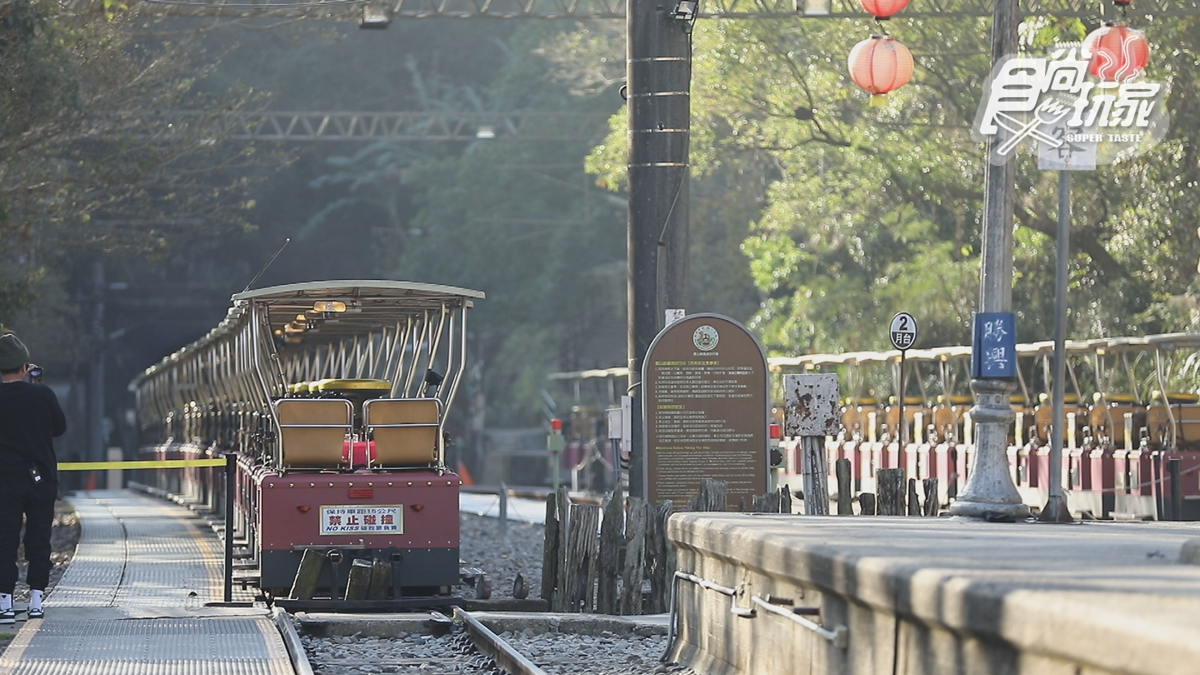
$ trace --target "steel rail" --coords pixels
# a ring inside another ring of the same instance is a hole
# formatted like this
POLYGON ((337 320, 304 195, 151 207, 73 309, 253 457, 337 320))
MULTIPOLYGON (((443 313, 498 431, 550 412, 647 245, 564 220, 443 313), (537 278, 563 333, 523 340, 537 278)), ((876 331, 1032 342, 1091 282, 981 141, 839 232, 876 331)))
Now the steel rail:
POLYGON ((315 675, 314 670, 307 656, 300 638, 292 621, 291 615, 278 607, 272 609, 272 616, 283 641, 296 675, 315 675))
POLYGON ((454 609, 454 618, 462 621, 472 641, 480 651, 494 660, 499 667, 511 675, 547 675, 545 671, 517 651, 510 645, 476 619, 476 618, 456 605, 454 609))

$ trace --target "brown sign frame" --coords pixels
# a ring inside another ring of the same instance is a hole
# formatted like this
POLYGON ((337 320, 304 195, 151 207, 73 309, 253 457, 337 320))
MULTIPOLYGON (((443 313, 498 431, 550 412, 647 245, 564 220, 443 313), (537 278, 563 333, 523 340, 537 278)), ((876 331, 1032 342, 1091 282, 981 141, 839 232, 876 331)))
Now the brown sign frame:
POLYGON ((669 498, 678 507, 686 506, 688 499, 697 494, 703 477, 725 481, 728 510, 750 509, 753 497, 769 490, 769 467, 770 381, 766 355, 758 341, 741 323, 720 314, 704 313, 686 316, 663 329, 649 346, 642 368, 644 461, 643 493, 652 504, 669 498))

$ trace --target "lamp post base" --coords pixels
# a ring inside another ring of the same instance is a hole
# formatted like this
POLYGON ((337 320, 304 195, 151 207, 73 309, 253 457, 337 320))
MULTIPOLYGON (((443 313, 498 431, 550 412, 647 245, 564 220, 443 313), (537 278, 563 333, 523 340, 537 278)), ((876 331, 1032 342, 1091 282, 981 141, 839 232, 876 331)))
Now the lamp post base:
POLYGON ((971 386, 976 398, 976 404, 971 411, 971 416, 976 425, 975 450, 967 483, 958 499, 950 505, 950 513, 955 516, 979 518, 991 521, 1010 521, 1027 518, 1030 513, 1013 483, 1009 470, 1007 453, 1008 431, 1015 417, 1008 398, 1017 385, 1009 380, 972 380, 971 386))
POLYGON ((1037 517, 1037 522, 1048 523, 1071 523, 1075 522, 1069 511, 1066 500, 1063 495, 1050 495, 1046 504, 1037 517))

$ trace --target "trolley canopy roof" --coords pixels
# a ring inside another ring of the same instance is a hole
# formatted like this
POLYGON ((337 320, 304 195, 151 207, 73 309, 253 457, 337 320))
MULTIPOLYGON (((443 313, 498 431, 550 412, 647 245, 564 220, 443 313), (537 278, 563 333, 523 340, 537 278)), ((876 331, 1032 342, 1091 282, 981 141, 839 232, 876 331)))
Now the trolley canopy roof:
POLYGON ((444 309, 457 308, 484 297, 484 293, 462 288, 406 282, 361 280, 357 281, 314 282, 273 287, 234 295, 235 306, 247 304, 258 306, 275 336, 301 337, 300 345, 309 347, 367 333, 404 321, 410 316, 434 318, 444 309), (295 330, 303 325, 304 331, 295 330))
POLYGON ((364 335, 404 321, 409 317, 426 317, 432 319, 445 308, 470 307, 473 300, 485 298, 482 291, 441 285, 389 280, 335 280, 282 285, 239 293, 232 296, 233 306, 222 321, 205 336, 170 355, 141 374, 130 387, 161 369, 199 352, 240 330, 251 317, 250 307, 254 306, 266 319, 272 337, 289 336, 299 338, 297 347, 306 348, 338 341, 349 336, 364 335))
POLYGON ((464 299, 483 299, 486 295, 480 291, 456 287, 410 282, 386 280, 338 280, 336 281, 310 282, 277 286, 239 293, 232 296, 233 302, 246 301, 284 302, 291 300, 307 299, 310 307, 315 300, 326 299, 409 299, 415 304, 424 302, 434 306, 445 300, 464 299))

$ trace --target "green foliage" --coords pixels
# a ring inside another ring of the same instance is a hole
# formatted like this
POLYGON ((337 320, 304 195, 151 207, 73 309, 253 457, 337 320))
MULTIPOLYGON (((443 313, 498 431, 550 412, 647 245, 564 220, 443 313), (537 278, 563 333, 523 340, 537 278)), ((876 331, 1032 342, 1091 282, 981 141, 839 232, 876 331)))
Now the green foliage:
MULTIPOLYGON (((624 359, 624 204, 592 186, 581 165, 590 145, 583 139, 564 142, 474 140, 463 152, 409 164, 399 177, 404 189, 412 193, 419 212, 401 225, 394 239, 401 242, 389 267, 398 277, 482 289, 489 297, 477 304, 472 321, 476 351, 472 361, 482 363, 489 416, 503 426, 535 423, 546 372, 608 366, 624 359)), ((535 52, 537 45, 555 34, 552 26, 532 25, 519 28, 508 43, 511 56, 492 86, 478 92, 484 110, 592 111, 605 101, 570 94, 567 86, 548 82, 549 63, 535 52)), ((523 134, 536 135, 541 129, 526 125, 523 134)))
MULTIPOLYGON (((867 21, 700 21, 694 30, 692 163, 702 183, 710 173, 764 158, 776 168, 741 248, 753 279, 764 298, 751 324, 772 353, 885 349, 887 318, 900 309, 914 313, 922 327, 921 345, 966 343, 977 296, 984 165, 982 146, 970 140, 969 131, 991 66, 988 21, 957 18, 890 21, 889 30, 913 52, 917 70, 909 85, 889 95, 886 108, 867 107, 865 94, 850 82, 844 59, 854 44, 871 32, 867 21)), ((1171 137, 1143 158, 1074 175, 1069 335, 1075 338, 1182 330, 1197 327, 1195 266, 1200 257, 1200 238, 1194 228, 1200 167, 1196 157, 1197 107, 1195 19, 1174 18, 1142 25, 1154 49, 1148 77, 1170 82, 1171 137)), ((1057 175, 1037 170, 1034 158, 1022 157, 1018 165, 1014 262, 1014 306, 1021 340, 1047 339, 1052 332, 1057 175)), ((1021 28, 1023 47, 1040 52, 1054 42, 1083 39, 1087 27, 1077 20, 1032 17, 1021 28)), ((612 135, 589 156, 588 168, 605 187, 622 184, 624 119, 614 119, 612 135)))
POLYGON ((0 205, 0 314, 41 355, 36 358, 63 378, 95 356, 90 313, 85 321, 82 306, 94 296, 89 269, 97 258, 150 265, 178 250, 249 229, 243 216, 254 204, 247 194, 263 164, 281 164, 281 156, 242 144, 227 147, 219 142, 230 133, 232 122, 225 113, 244 109, 254 97, 247 91, 206 95, 192 86, 209 65, 195 61, 204 54, 189 37, 156 35, 157 22, 127 11, 121 2, 106 2, 103 11, 79 11, 45 0, 0 0, 0 205))

